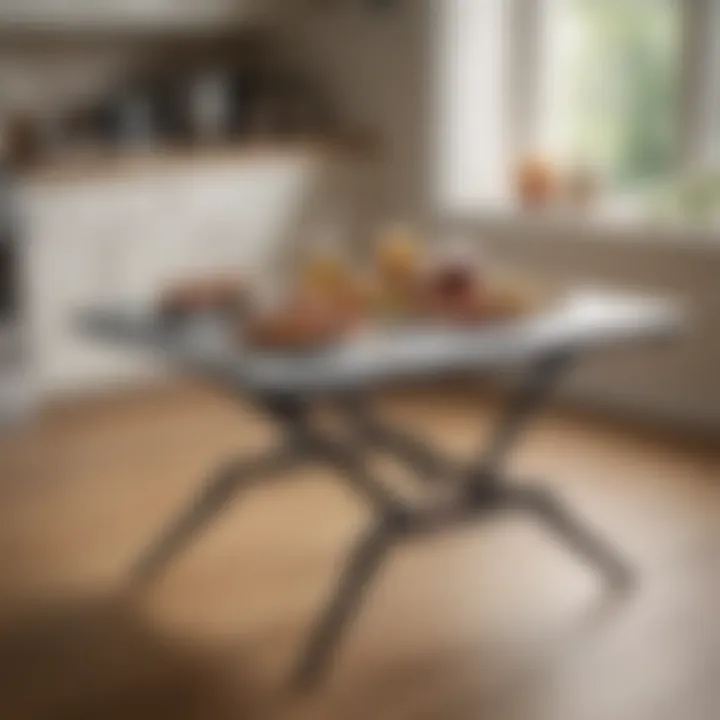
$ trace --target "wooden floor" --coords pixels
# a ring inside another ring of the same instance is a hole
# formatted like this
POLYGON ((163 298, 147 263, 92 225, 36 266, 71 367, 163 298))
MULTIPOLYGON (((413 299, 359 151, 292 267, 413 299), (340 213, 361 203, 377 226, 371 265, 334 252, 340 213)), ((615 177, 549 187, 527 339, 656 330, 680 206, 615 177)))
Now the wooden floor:
MULTIPOLYGON (((238 501, 150 590, 130 592, 125 571, 146 543, 192 496, 200 478, 223 457, 272 443, 272 429, 262 418, 198 388, 190 387, 57 409, 29 428, 0 439, 0 718, 148 718, 306 718, 316 720, 496 720, 710 720, 720 717, 720 461, 716 455, 557 411, 538 421, 511 462, 520 477, 545 478, 604 535, 613 540, 641 570, 641 586, 627 598, 612 597, 594 574, 526 517, 514 516, 403 546, 392 556, 351 629, 326 685, 308 697, 293 696, 284 683, 314 615, 329 595, 342 558, 369 518, 363 506, 323 467, 311 467, 238 501)), ((446 390, 424 394, 408 393, 379 400, 385 414, 459 454, 471 451, 489 426, 490 411, 462 393, 446 390)), ((399 481, 398 470, 379 458, 377 467, 399 481)))

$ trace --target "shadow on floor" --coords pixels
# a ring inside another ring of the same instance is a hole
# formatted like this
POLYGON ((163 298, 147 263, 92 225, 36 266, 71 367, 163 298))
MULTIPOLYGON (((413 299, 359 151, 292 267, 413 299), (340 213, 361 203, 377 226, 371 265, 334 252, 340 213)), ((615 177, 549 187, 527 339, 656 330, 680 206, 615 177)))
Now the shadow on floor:
POLYGON ((104 599, 90 601, 34 604, 21 610, 3 614, 0 618, 0 718, 11 720, 77 720, 164 719, 181 720, 239 718, 253 717, 253 683, 249 675, 252 665, 242 660, 237 653, 213 653, 163 635, 126 602, 104 599))

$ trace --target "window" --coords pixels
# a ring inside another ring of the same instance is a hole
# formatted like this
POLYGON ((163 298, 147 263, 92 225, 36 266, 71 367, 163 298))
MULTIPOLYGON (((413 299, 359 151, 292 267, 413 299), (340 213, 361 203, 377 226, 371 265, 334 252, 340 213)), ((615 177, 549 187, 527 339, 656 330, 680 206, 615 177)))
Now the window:
POLYGON ((679 0, 547 0, 543 21, 541 46, 543 50, 540 120, 542 149, 563 160, 578 160, 600 168, 617 187, 636 186, 667 178, 678 161, 678 118, 682 28, 679 0))
POLYGON ((560 165, 579 163, 595 167, 615 195, 662 189, 697 169, 720 173, 720 0, 462 0, 442 0, 439 53, 440 123, 438 198, 443 209, 471 209, 509 197, 509 172, 518 158, 529 153, 544 153, 560 165))

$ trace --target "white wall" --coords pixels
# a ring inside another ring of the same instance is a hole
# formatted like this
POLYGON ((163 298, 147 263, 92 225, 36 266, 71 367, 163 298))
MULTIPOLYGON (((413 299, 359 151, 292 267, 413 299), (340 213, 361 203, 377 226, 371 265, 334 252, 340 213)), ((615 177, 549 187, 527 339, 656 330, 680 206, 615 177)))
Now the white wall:
POLYGON ((595 229, 591 232, 550 224, 544 230, 532 222, 492 221, 477 218, 469 222, 449 223, 476 238, 494 259, 513 266, 553 288, 561 288, 583 283, 679 297, 689 304, 692 320, 686 331, 671 343, 589 359, 578 368, 565 389, 568 395, 601 408, 632 414, 662 423, 678 424, 691 429, 720 433, 720 236, 714 245, 710 238, 700 241, 656 237, 650 232, 595 229))
POLYGON ((1 112, 25 114, 42 117, 53 116, 70 109, 104 91, 144 58, 143 49, 130 42, 109 42, 100 47, 96 45, 80 47, 49 45, 45 47, 22 47, 16 46, 0 47, 0 95, 2 99, 1 112))
POLYGON ((365 224, 361 232, 369 233, 378 221, 399 219, 426 220, 429 211, 431 146, 430 128, 432 59, 429 52, 432 28, 432 0, 405 0, 382 12, 372 12, 361 2, 325 3, 327 9, 288 15, 278 29, 279 44, 300 67, 306 68, 336 102, 348 124, 370 132, 377 141, 378 153, 374 171, 367 187, 365 224))

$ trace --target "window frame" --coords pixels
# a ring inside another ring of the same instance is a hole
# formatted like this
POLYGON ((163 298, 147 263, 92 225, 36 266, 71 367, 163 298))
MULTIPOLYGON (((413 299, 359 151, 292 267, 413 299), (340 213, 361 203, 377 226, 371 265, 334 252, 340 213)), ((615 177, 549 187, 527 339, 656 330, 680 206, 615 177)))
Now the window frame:
POLYGON ((720 0, 695 0, 682 3, 684 27, 683 42, 683 61, 681 87, 683 106, 680 129, 681 135, 681 157, 683 168, 690 171, 704 165, 713 156, 716 162, 720 161, 720 0))

